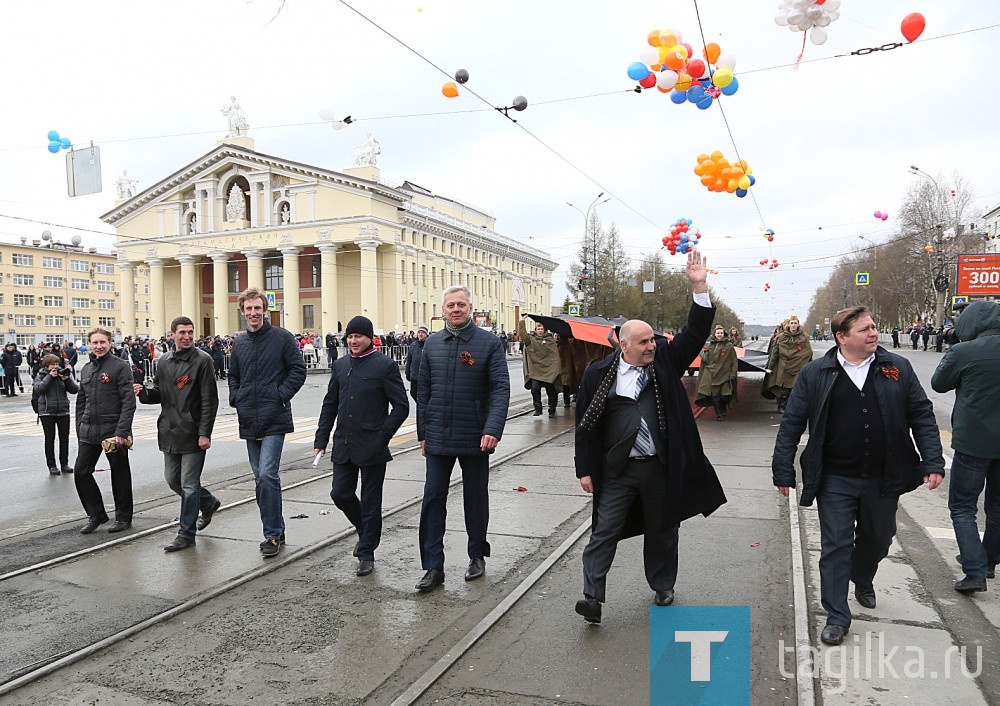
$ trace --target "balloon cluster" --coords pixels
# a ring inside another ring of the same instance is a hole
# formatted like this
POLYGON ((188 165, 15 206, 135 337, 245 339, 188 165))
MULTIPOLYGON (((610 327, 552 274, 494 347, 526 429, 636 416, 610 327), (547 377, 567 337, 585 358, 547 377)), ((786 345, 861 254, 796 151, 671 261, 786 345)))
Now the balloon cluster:
POLYGON ((70 139, 67 137, 61 137, 58 131, 52 130, 48 132, 47 137, 49 141, 47 148, 50 153, 56 154, 62 149, 70 149, 72 144, 70 139))
MULTIPOLYGON (((442 87, 442 93, 445 97, 452 98, 457 97, 459 94, 457 84, 450 81, 444 83, 442 87)), ((464 69, 460 69, 454 74, 455 81, 459 84, 464 84, 468 81, 470 76, 468 71, 464 69)))
POLYGON ((694 173, 701 178, 701 182, 709 191, 734 193, 741 198, 745 197, 751 187, 756 183, 756 179, 752 174, 752 170, 745 160, 739 160, 732 164, 724 157, 722 152, 717 150, 711 153, 698 155, 694 173))
POLYGON ((816 45, 822 45, 827 41, 828 35, 825 28, 838 18, 841 0, 780 0, 777 13, 774 18, 775 23, 780 26, 786 26, 793 32, 808 32, 809 39, 816 45))
POLYGON ((697 246, 698 242, 701 237, 701 233, 697 227, 692 227, 692 220, 688 218, 678 218, 671 226, 669 234, 663 237, 662 243, 672 255, 679 253, 684 254, 692 250, 697 246))
POLYGON ((956 232, 954 228, 950 228, 945 230, 943 234, 943 240, 948 241, 953 240, 956 236, 956 232))
POLYGON ((888 219, 889 215, 886 213, 876 210, 874 213, 874 218, 884 221, 888 219))
POLYGON ((765 283, 763 287, 763 289, 766 293, 771 288, 769 283, 765 283))
POLYGON ((773 242, 775 235, 775 231, 769 228, 763 231, 763 237, 769 242, 773 242))
POLYGON ((772 258, 770 260, 766 258, 761 260, 759 264, 767 266, 769 270, 775 269, 780 265, 776 259, 772 258))
POLYGON ((729 53, 723 54, 718 44, 709 42, 702 51, 702 58, 695 57, 693 47, 684 41, 681 32, 672 29, 660 30, 653 29, 647 36, 649 46, 640 52, 640 60, 629 65, 627 75, 645 89, 656 87, 662 93, 671 93, 671 101, 676 104, 693 103, 700 109, 705 110, 722 95, 731 96, 737 92, 740 84, 734 75, 736 56, 729 53))

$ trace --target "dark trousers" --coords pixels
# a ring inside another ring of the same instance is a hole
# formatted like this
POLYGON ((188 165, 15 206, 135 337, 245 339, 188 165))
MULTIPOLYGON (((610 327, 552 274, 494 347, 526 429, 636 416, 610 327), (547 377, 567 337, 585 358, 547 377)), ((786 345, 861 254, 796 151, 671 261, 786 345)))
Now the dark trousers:
POLYGON ((410 395, 415 402, 417 399, 417 394, 418 380, 411 380, 409 386, 409 391, 410 395))
MULTIPOLYGON (((103 520, 107 519, 101 492, 93 476, 97 462, 103 452, 101 445, 78 441, 78 453, 74 469, 74 478, 77 491, 87 516, 103 520)), ((133 498, 130 468, 127 449, 120 448, 114 453, 106 454, 110 467, 113 495, 115 503, 115 520, 131 523, 133 513, 133 498)))
POLYGON ((57 467, 55 453, 55 437, 58 430, 59 442, 59 468, 68 467, 70 418, 68 414, 64 416, 41 416, 40 419, 44 434, 44 448, 47 466, 49 468, 57 467))
POLYGON ((444 570, 444 538, 447 510, 446 506, 451 474, 457 457, 462 470, 465 523, 468 536, 468 554, 470 558, 490 557, 490 546, 486 539, 489 517, 488 483, 489 479, 489 457, 485 454, 460 457, 426 454, 426 476, 419 528, 419 539, 422 568, 444 570))
POLYGON ((5 393, 9 396, 15 395, 15 387, 17 382, 16 375, 16 371, 9 370, 5 370, 5 375, 3 378, 3 388, 5 393))
POLYGON ((655 592, 674 588, 678 567, 678 525, 668 526, 658 509, 665 506, 667 497, 666 468, 656 459, 642 461, 628 461, 620 475, 605 480, 600 494, 597 511, 597 522, 583 555, 584 579, 584 594, 605 602, 606 576, 611 567, 630 507, 638 496, 644 507, 651 509, 643 513, 645 523, 643 553, 645 573, 648 584, 655 592))
POLYGON ((558 393, 554 383, 531 379, 531 393, 535 411, 538 412, 542 411, 541 391, 544 387, 547 393, 549 410, 556 410, 558 399, 558 393))
POLYGON ((335 462, 333 466, 333 475, 331 497, 337 507, 341 510, 356 529, 359 535, 359 540, 356 555, 360 560, 374 560, 374 552, 380 542, 382 526, 382 493, 386 470, 386 463, 361 466, 350 464, 339 464, 335 462), (359 472, 361 477, 361 490, 360 501, 356 494, 359 472))
POLYGON ((948 503, 964 573, 971 578, 982 579, 1000 563, 1000 459, 981 459, 955 451, 951 468, 948 503), (977 522, 979 498, 984 492, 985 531, 981 539, 977 522))
POLYGON ((854 478, 827 474, 822 480, 821 488, 817 496, 817 505, 821 532, 821 556, 819 562, 821 586, 821 602, 828 615, 827 624, 849 627, 852 617, 848 604, 849 581, 862 588, 872 587, 879 562, 886 557, 896 530, 896 515, 898 496, 880 497, 881 478, 854 478))

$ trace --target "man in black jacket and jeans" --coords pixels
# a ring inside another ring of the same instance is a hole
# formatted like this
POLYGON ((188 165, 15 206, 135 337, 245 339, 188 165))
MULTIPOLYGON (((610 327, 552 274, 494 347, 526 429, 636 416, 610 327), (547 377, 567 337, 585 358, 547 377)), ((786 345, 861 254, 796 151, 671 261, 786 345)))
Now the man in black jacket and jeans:
POLYGON ((803 367, 794 386, 777 435, 772 461, 773 483, 786 498, 795 484, 794 462, 799 441, 808 424, 809 439, 799 461, 804 473, 800 505, 808 506, 817 501, 821 535, 820 579, 822 605, 829 615, 820 640, 829 645, 841 645, 853 619, 848 603, 849 581, 854 583, 857 602, 869 611, 877 606, 873 582, 880 561, 887 555, 896 530, 895 518, 899 496, 926 483, 932 491, 943 481, 944 467, 940 435, 930 402, 907 359, 878 346, 879 334, 869 310, 857 305, 837 312, 830 323, 838 347, 803 367))
POLYGON ((178 534, 171 544, 164 547, 165 552, 175 552, 194 546, 196 530, 206 528, 222 503, 200 484, 200 480, 218 409, 219 399, 211 356, 194 345, 195 334, 193 321, 189 317, 181 316, 174 319, 170 326, 177 349, 166 354, 159 360, 151 388, 136 383, 133 388, 143 404, 161 404, 161 413, 157 422, 159 447, 164 456, 164 475, 168 486, 182 498, 178 534), (199 509, 203 518, 198 521, 199 509))
POLYGON ((380 354, 373 346, 373 323, 365 317, 356 315, 348 324, 346 331, 349 354, 335 362, 323 403, 314 442, 314 457, 325 451, 335 419, 339 420, 333 438, 333 474, 331 498, 356 528, 359 538, 354 554, 359 560, 357 576, 369 575, 374 570, 374 552, 380 541, 382 522, 382 493, 387 461, 392 459, 388 443, 408 416, 409 404, 397 365, 390 357, 380 354), (361 477, 361 499, 356 494, 359 472, 361 477))

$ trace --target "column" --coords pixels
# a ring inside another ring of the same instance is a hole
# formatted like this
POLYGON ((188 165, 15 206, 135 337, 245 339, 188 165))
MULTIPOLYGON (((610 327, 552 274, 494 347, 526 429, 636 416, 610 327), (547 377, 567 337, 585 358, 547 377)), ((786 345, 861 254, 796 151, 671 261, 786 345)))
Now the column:
POLYGON ((205 221, 199 217, 198 225, 199 233, 205 233, 214 232, 216 225, 216 215, 215 211, 216 203, 216 185, 213 183, 206 188, 206 194, 207 216, 205 221))
POLYGON ((155 258, 147 261, 150 271, 150 294, 151 336, 157 339, 164 335, 169 328, 169 323, 166 319, 164 284, 164 263, 162 259, 155 258))
POLYGON ((330 243, 317 245, 321 255, 321 319, 323 334, 337 332, 337 314, 336 305, 337 283, 337 255, 338 245, 330 243))
POLYGON ((382 243, 381 238, 354 241, 360 249, 360 256, 361 304, 362 314, 373 321, 375 328, 379 328, 382 323, 379 318, 379 303, 377 253, 378 246, 382 243))
POLYGON ((241 252, 247 257, 248 287, 256 287, 263 291, 264 289, 264 282, 263 251, 258 249, 249 249, 241 252))
POLYGON ((198 315, 197 308, 197 275, 195 266, 196 260, 194 256, 186 255, 180 255, 175 258, 179 261, 181 268, 181 315, 187 316, 196 322, 196 330, 201 328, 196 319, 198 315))
POLYGON ((123 336, 135 337, 136 333, 135 322, 136 318, 135 301, 135 268, 132 263, 126 261, 117 263, 121 273, 121 325, 120 329, 123 336))
POLYGON ((283 256, 283 283, 284 327, 295 334, 302 331, 301 325, 302 315, 300 300, 299 249, 292 246, 284 246, 279 249, 283 256))
POLYGON ((233 331, 230 325, 230 315, 228 267, 229 258, 227 253, 212 253, 211 258, 213 262, 214 320, 215 326, 214 335, 225 335, 233 331))

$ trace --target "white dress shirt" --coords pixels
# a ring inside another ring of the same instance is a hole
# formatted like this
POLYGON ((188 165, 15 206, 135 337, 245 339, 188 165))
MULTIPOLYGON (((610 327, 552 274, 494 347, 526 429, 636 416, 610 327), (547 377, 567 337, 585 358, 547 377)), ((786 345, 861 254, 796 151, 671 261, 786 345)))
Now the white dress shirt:
POLYGON ((852 382, 859 390, 863 388, 869 372, 870 367, 875 357, 874 353, 863 361, 856 365, 849 362, 845 359, 838 348, 837 355, 837 359, 852 382))

